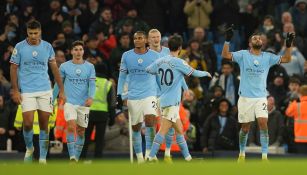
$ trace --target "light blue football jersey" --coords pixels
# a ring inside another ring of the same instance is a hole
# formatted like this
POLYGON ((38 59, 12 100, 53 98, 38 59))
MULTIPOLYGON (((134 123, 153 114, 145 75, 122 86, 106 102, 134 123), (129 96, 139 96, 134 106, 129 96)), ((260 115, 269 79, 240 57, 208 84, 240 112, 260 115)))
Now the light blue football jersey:
POLYGON ((271 53, 267 52, 263 52, 262 51, 260 55, 257 55, 251 54, 249 50, 240 50, 242 51, 232 52, 232 59, 239 64, 240 68, 240 83, 239 92, 238 92, 240 96, 252 98, 260 98, 268 96, 266 88, 267 82, 267 77, 269 70, 270 67, 276 64, 280 64, 281 57, 271 53))
POLYGON ((175 106, 180 104, 181 98, 181 94, 182 82, 184 75, 190 76, 191 75, 198 77, 201 77, 208 76, 208 72, 195 70, 191 67, 183 60, 179 58, 169 55, 159 59, 152 64, 148 67, 146 69, 147 72, 157 75, 158 79, 157 83, 161 91, 160 98, 160 103, 162 108, 170 106, 175 106))
POLYGON ((85 60, 83 64, 74 64, 71 60, 61 64, 60 68, 60 72, 62 79, 63 77, 64 85, 64 90, 66 97, 66 102, 71 104, 76 105, 84 106, 87 99, 90 97, 93 99, 95 91, 95 85, 96 75, 94 65, 86 61, 85 60))
POLYGON ((134 49, 131 49, 123 54, 120 67, 120 73, 118 83, 117 95, 123 95, 124 85, 127 79, 128 87, 128 100, 136 100, 143 99, 150 96, 157 96, 157 88, 156 83, 155 76, 150 74, 145 71, 145 68, 159 58, 158 53, 149 49, 143 54, 139 54, 135 53, 134 49))
MULTIPOLYGON (((158 52, 159 56, 159 58, 161 58, 165 56, 170 55, 170 51, 169 48, 163 46, 162 45, 161 50, 162 51, 158 52)), ((182 87, 184 90, 188 90, 188 87, 184 78, 183 76, 181 82, 182 83, 182 87)), ((161 91, 159 87, 156 89, 158 89, 157 96, 160 97, 161 91)))
POLYGON ((55 54, 51 44, 45 41, 41 40, 39 45, 31 45, 26 41, 28 40, 24 40, 18 43, 17 43, 14 49, 11 57, 10 62, 19 66, 18 71, 18 82, 21 93, 31 93, 51 90, 51 86, 49 77, 48 72, 48 62, 55 58, 55 54))

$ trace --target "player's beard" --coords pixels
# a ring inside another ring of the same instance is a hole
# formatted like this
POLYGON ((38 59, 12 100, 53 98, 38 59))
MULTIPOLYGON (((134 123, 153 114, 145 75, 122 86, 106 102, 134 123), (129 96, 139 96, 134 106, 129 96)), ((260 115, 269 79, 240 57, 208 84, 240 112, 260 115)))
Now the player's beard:
POLYGON ((260 50, 262 48, 262 44, 254 44, 253 43, 252 48, 256 50, 260 50))

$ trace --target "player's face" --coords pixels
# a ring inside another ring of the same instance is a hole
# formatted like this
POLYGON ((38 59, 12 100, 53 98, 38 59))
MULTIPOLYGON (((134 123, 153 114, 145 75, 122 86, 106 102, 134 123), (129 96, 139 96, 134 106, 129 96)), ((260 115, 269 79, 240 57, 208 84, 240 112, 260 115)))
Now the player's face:
POLYGON ((145 46, 147 42, 147 41, 144 35, 139 33, 136 33, 134 36, 134 42, 135 48, 141 48, 145 47, 145 46))
POLYGON ((148 40, 149 44, 154 47, 158 47, 160 46, 161 38, 161 34, 158 32, 152 32, 154 33, 149 33, 148 40))
POLYGON ((255 35, 251 37, 250 43, 252 48, 257 50, 261 49, 263 42, 262 44, 261 36, 259 35, 255 35))
POLYGON ((77 59, 78 60, 83 58, 84 50, 82 46, 80 45, 78 45, 74 47, 73 48, 71 52, 71 53, 73 57, 73 59, 77 59))
POLYGON ((39 43, 41 36, 41 29, 27 29, 28 41, 31 44, 35 45, 39 43))

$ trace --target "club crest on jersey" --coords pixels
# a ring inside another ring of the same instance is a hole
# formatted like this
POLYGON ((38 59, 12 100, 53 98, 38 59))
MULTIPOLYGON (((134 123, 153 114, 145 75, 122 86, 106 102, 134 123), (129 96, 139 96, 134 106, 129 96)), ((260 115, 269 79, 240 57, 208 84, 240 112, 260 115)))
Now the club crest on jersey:
POLYGON ((184 60, 182 60, 183 64, 183 65, 188 66, 188 63, 184 60))
POLYGON ((16 56, 14 55, 17 55, 17 51, 18 52, 16 48, 14 48, 12 54, 12 55, 16 56))
POLYGON ((37 57, 38 53, 37 51, 33 51, 32 54, 33 57, 37 57))
POLYGON ((76 75, 79 76, 80 76, 82 72, 81 69, 77 68, 75 71, 76 75))
POLYGON ((143 63, 143 59, 139 58, 138 61, 139 64, 142 64, 143 63))
POLYGON ((255 67, 258 67, 259 65, 259 61, 258 60, 254 60, 254 62, 253 62, 255 67))

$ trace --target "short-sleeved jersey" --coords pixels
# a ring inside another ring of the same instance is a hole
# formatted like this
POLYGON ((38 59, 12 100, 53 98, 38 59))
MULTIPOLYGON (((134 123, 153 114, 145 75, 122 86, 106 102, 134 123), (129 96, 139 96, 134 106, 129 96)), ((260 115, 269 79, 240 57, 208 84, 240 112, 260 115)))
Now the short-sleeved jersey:
POLYGON ((127 79, 128 87, 128 99, 132 100, 136 100, 143 99, 150 96, 157 96, 157 88, 156 83, 155 76, 150 74, 145 71, 145 68, 159 58, 158 53, 149 49, 145 54, 139 54, 135 53, 134 49, 131 49, 123 54, 120 67, 120 72, 118 84, 118 89, 117 93, 120 95, 123 95, 124 85, 127 79))
POLYGON ((67 100, 67 102, 71 104, 76 105, 84 106, 85 102, 89 97, 89 82, 91 81, 95 81, 96 77, 94 65, 86 61, 85 60, 83 64, 74 64, 71 60, 61 64, 60 68, 60 72, 62 79, 63 77, 64 85, 64 89, 67 100))
MULTIPOLYGON (((152 64, 148 67, 147 67, 146 71, 153 74, 157 74, 157 83, 161 92, 160 97, 160 104, 162 108, 170 106, 177 106, 180 104, 181 98, 181 92, 183 76, 186 75, 188 76, 192 74, 195 70, 187 64, 184 60, 169 55, 159 59, 152 64)), ((199 75, 201 76, 205 76, 208 74, 203 72, 204 73, 199 75)))
POLYGON ((251 54, 249 50, 240 50, 242 51, 232 52, 232 59, 239 64, 240 68, 240 80, 239 95, 245 97, 254 98, 258 98, 265 97, 269 94, 267 94, 266 86, 267 82, 266 82, 269 69, 272 66, 280 63, 281 57, 271 53, 266 52, 262 52, 260 53, 262 54, 258 55, 251 54))
POLYGON ((45 41, 41 40, 38 45, 31 45, 26 41, 28 40, 24 40, 18 43, 17 43, 14 49, 11 57, 10 62, 19 66, 18 69, 18 81, 21 93, 29 93, 45 91, 51 90, 51 86, 49 77, 48 72, 48 62, 55 58, 55 54, 51 44, 45 41))

